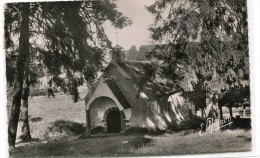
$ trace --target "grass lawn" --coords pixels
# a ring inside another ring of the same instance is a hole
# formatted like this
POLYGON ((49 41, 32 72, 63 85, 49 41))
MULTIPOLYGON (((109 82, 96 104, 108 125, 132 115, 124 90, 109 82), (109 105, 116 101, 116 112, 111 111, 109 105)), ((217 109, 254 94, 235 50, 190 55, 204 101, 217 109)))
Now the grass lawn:
POLYGON ((153 145, 149 146, 145 146, 133 151, 134 153, 143 154, 192 154, 201 153, 224 152, 248 151, 251 150, 251 132, 249 131, 238 130, 230 131, 232 130, 222 131, 218 131, 212 134, 201 136, 197 133, 190 134, 185 136, 177 134, 166 135, 155 137, 153 145))
MULTIPOLYGON (((53 122, 57 121, 58 120, 64 120, 76 122, 85 124, 85 103, 84 101, 80 101, 76 103, 73 103, 72 99, 67 95, 65 95, 55 94, 56 98, 54 99, 48 99, 47 96, 41 96, 33 97, 29 99, 29 119, 30 127, 32 138, 35 138, 43 140, 46 136, 46 132, 53 122)), ((21 125, 19 122, 17 138, 21 135, 21 125)), ((81 98, 83 99, 85 95, 81 94, 81 98)))
POLYGON ((224 152, 247 151, 251 149, 251 131, 236 130, 232 131, 216 132, 210 135, 200 136, 196 133, 185 135, 179 133, 169 134, 165 134, 160 136, 136 135, 128 136, 118 135, 98 137, 76 139, 70 140, 66 140, 52 141, 47 143, 31 144, 26 146, 22 146, 18 147, 10 152, 10 155, 16 157, 20 156, 24 157, 45 156, 104 156, 127 155, 160 155, 183 154, 208 153, 217 152, 224 152))
MULTIPOLYGON (((10 156, 15 157, 55 156, 104 156, 127 155, 156 155, 187 154, 203 153, 224 152, 247 151, 251 150, 251 131, 237 130, 232 131, 228 130, 222 132, 218 131, 208 135, 200 136, 198 132, 188 134, 183 132, 175 133, 170 133, 157 136, 145 135, 135 135, 125 136, 123 133, 115 135, 107 135, 95 136, 88 138, 81 138, 79 133, 82 131, 83 124, 85 124, 85 111, 84 100, 74 104, 69 96, 56 94, 56 99, 49 99, 45 96, 33 97, 29 102, 29 109, 31 134, 33 138, 41 139, 39 141, 24 143, 17 143, 17 147, 10 152, 10 156), (46 132, 52 127, 54 122, 59 124, 54 126, 66 128, 67 129, 75 128, 76 135, 69 136, 61 138, 49 139, 50 133, 46 132)), ((18 131, 18 138, 20 133, 18 131)))

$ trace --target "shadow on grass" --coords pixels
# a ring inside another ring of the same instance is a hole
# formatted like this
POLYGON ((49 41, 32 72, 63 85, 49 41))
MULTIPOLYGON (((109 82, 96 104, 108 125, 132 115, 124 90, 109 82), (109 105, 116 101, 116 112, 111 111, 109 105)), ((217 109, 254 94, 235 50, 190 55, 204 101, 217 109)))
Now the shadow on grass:
POLYGON ((35 123, 39 122, 43 120, 43 118, 39 117, 33 117, 35 118, 30 118, 30 121, 34 123, 35 123))
POLYGON ((22 138, 23 136, 18 137, 22 140, 17 142, 16 141, 16 145, 23 143, 35 142, 39 142, 42 141, 38 138, 32 138, 29 140, 24 140, 24 138, 22 138))
POLYGON ((249 142, 251 142, 252 138, 247 136, 241 135, 235 136, 238 138, 244 139, 244 141, 249 142))

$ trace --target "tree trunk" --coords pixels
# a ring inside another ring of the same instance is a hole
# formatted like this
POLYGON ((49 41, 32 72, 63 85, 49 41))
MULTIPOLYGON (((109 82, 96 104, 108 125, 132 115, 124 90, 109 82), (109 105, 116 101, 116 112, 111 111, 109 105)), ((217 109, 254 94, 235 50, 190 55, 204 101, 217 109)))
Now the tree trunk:
POLYGON ((24 74, 26 60, 28 59, 29 53, 29 7, 30 3, 21 3, 19 4, 21 23, 19 31, 20 32, 19 45, 19 49, 16 68, 17 66, 17 74, 15 80, 14 89, 14 93, 12 99, 12 104, 8 128, 8 141, 10 149, 15 147, 16 136, 17 132, 17 127, 19 118, 21 102, 22 90, 23 86, 24 74))
POLYGON ((232 106, 229 106, 230 117, 233 118, 232 106))
POLYGON ((220 116, 221 121, 223 118, 223 116, 222 105, 217 105, 219 106, 220 116))
POLYGON ((86 130, 85 134, 88 138, 91 134, 91 130, 90 119, 90 110, 86 110, 86 130))
POLYGON ((203 107, 202 109, 201 107, 201 116, 204 120, 205 117, 203 116, 205 116, 204 111, 203 107))
POLYGON ((79 93, 77 87, 74 87, 74 91, 73 89, 74 95, 74 103, 78 102, 79 97, 79 93))
POLYGON ((23 140, 21 141, 31 141, 31 137, 29 124, 28 117, 28 103, 29 91, 29 87, 27 87, 23 89, 22 100, 23 101, 21 110, 20 119, 22 122, 22 135, 19 137, 23 140))

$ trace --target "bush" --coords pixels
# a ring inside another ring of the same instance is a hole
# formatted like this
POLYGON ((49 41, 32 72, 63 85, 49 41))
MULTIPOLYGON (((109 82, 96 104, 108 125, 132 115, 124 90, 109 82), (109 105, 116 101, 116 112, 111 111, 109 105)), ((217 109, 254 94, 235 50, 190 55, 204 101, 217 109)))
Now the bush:
POLYGON ((178 128, 174 129, 176 130, 179 131, 177 130, 182 130, 191 129, 196 130, 200 129, 202 123, 205 123, 205 119, 202 118, 195 115, 194 115, 192 119, 186 120, 179 125, 178 128))
POLYGON ((53 122, 51 126, 52 127, 49 127, 46 133, 46 136, 49 137, 58 137, 67 136, 83 134, 85 132, 85 128, 83 124, 81 123, 74 122, 65 120, 58 120, 54 122, 53 122))
POLYGON ((232 118, 232 122, 233 122, 231 125, 231 129, 241 129, 250 130, 251 128, 251 118, 232 118))
POLYGON ((100 126, 98 126, 91 129, 91 134, 94 134, 99 133, 103 131, 104 131, 104 127, 100 126))

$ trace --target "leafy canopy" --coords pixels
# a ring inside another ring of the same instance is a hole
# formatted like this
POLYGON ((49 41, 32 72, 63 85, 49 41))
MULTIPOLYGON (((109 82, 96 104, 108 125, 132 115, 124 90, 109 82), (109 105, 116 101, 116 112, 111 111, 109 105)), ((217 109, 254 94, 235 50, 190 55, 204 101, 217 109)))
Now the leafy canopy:
MULTIPOLYGON (((51 76, 54 83, 59 86, 62 86, 64 89, 71 85, 79 85, 83 83, 83 81, 93 81, 97 77, 97 73, 102 67, 105 62, 103 58, 110 49, 111 47, 111 43, 104 31, 103 24, 107 20, 111 22, 113 26, 120 29, 132 23, 131 20, 118 11, 115 1, 103 0, 105 1, 84 1, 62 2, 30 2, 29 19, 30 42, 29 44, 30 56, 27 60, 27 75, 32 83, 36 83, 36 77, 42 77, 43 75, 47 75, 51 76)), ((19 9, 21 3, 9 3, 5 5, 5 40, 7 67, 7 79, 9 84, 12 85, 14 77, 16 74, 15 64, 16 64, 19 45, 18 41, 20 32, 19 31, 19 27, 21 19, 19 9)))
POLYGON ((195 84, 202 84, 210 91, 218 91, 240 85, 240 80, 249 80, 249 63, 247 17, 247 5, 245 0, 237 2, 236 0, 217 0, 213 1, 205 0, 156 0, 157 1, 146 9, 155 16, 154 24, 150 26, 151 36, 153 40, 164 45, 164 49, 158 53, 154 53, 154 56, 163 61, 161 65, 165 72, 165 76, 176 80, 182 89, 189 91, 194 90, 195 84))

